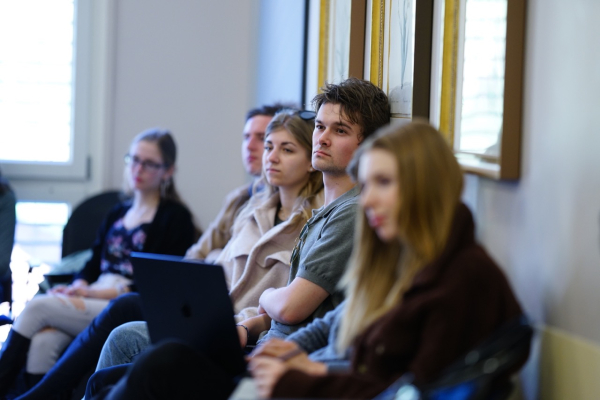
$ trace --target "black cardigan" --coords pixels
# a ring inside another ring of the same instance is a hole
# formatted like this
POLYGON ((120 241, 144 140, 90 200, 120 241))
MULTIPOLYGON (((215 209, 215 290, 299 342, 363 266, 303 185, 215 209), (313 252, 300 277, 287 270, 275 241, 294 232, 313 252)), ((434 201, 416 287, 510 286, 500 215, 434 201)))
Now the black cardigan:
MULTIPOLYGON (((184 255, 187 249, 194 243, 195 229, 192 216, 188 209, 180 203, 168 200, 161 200, 155 215, 147 231, 146 238, 143 248, 143 252, 174 255, 184 255)), ((91 258, 73 280, 83 279, 90 283, 95 282, 101 274, 100 268, 102 253, 106 236, 110 228, 118 219, 123 217, 132 205, 130 200, 117 205, 108 213, 99 229, 92 249, 93 253, 91 258)))

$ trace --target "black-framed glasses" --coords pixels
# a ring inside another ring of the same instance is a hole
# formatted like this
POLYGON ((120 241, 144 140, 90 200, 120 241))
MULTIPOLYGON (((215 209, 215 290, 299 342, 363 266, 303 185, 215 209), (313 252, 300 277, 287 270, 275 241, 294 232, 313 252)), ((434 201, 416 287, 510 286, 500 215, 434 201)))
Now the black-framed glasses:
POLYGON ((309 220, 303 227, 300 233, 292 252, 291 256, 290 265, 292 265, 299 256, 300 252, 301 251, 307 236, 309 228, 310 228, 311 220, 309 220))
POLYGON ((126 165, 133 167, 137 165, 140 165, 142 169, 155 172, 164 167, 164 164, 157 163, 153 161, 147 160, 142 160, 136 156, 132 156, 127 153, 124 158, 126 165))

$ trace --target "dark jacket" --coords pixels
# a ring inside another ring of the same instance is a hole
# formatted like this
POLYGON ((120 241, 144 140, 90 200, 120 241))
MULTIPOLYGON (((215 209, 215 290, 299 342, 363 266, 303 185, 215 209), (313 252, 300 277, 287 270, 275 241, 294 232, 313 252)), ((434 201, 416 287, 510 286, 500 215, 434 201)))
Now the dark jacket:
POLYGON ((281 377, 274 390, 273 397, 373 398, 406 372, 413 372, 416 385, 433 382, 442 370, 488 337, 498 328, 522 314, 521 308, 514 296, 505 276, 483 248, 474 241, 474 225, 472 216, 467 207, 461 204, 457 210, 447 245, 439 258, 424 268, 415 278, 413 285, 404 296, 402 303, 373 323, 355 340, 351 374, 316 377, 304 374, 298 371, 289 371, 281 377))
MULTIPOLYGON (((149 226, 143 248, 143 252, 173 255, 184 255, 187 249, 194 243, 195 233, 192 216, 188 209, 180 203, 168 200, 161 200, 153 220, 149 226)), ((123 217, 132 205, 131 201, 126 201, 115 206, 108 214, 100 227, 95 241, 92 248, 93 253, 91 258, 73 280, 83 279, 90 283, 96 281, 101 273, 100 267, 103 248, 106 236, 110 228, 118 219, 123 217)))

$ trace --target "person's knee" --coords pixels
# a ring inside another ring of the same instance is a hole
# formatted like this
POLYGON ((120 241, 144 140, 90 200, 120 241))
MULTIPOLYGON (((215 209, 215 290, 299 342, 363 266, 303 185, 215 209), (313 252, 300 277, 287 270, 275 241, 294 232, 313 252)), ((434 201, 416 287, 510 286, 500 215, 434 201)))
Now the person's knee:
POLYGON ((38 318, 45 315, 49 312, 50 305, 49 303, 53 300, 48 296, 44 295, 40 295, 35 297, 29 301, 21 314, 17 320, 22 319, 27 319, 38 318))
POLYGON ((57 310, 62 310, 71 307, 68 303, 68 299, 55 296, 43 295, 34 297, 26 306, 16 320, 13 328, 19 333, 26 337, 31 337, 37 332, 47 326, 51 325, 53 315, 55 315, 57 310))
POLYGON ((140 343, 145 344, 150 342, 149 336, 146 323, 141 321, 132 321, 119 326, 112 331, 107 340, 112 346, 121 347, 132 345, 137 345, 140 343))
POLYGON ((50 370, 56 362, 64 350, 72 340, 71 336, 61 331, 53 329, 45 329, 38 332, 32 337, 28 354, 27 365, 26 369, 28 373, 35 374, 43 374, 50 370))
POLYGON ((145 322, 135 321, 118 326, 112 331, 108 337, 103 347, 98 363, 98 369, 105 368, 116 365, 132 362, 135 357, 147 348, 150 344, 150 339, 145 322))

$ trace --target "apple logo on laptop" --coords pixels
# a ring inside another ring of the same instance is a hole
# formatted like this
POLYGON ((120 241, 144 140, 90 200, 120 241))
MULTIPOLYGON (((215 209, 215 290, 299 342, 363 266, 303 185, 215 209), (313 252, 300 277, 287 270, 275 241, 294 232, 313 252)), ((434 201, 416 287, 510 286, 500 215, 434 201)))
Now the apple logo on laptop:
POLYGON ((191 308, 188 303, 187 303, 182 306, 181 311, 184 317, 188 318, 191 317, 191 308))

